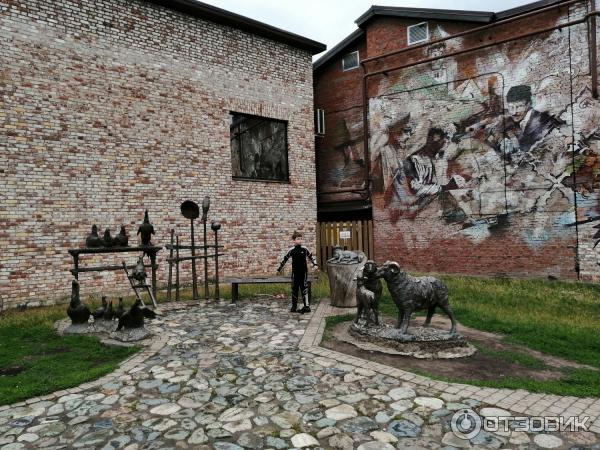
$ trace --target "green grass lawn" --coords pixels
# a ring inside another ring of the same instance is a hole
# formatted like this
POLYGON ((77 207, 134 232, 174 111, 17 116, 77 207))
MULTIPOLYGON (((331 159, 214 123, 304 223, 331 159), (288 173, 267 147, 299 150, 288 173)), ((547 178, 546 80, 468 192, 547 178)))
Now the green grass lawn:
MULTIPOLYGON (((451 302, 460 323, 476 329, 505 334, 506 340, 552 355, 600 368, 600 285, 539 280, 516 280, 445 276, 444 281, 449 285, 451 302)), ((53 330, 53 322, 66 316, 66 304, 54 307, 35 308, 23 312, 7 311, 0 315, 0 404, 6 404, 78 385, 97 378, 115 369, 122 360, 138 349, 103 346, 96 338, 76 336, 59 337, 53 330)), ((540 382, 535 380, 505 379, 500 382, 469 382, 478 385, 527 389, 536 392, 548 392, 565 395, 600 396, 600 374, 596 371, 578 369, 568 371, 562 380, 540 382)), ((240 285, 240 297, 282 294, 289 295, 289 284, 276 285, 240 285)), ((313 284, 313 299, 330 296, 326 274, 321 274, 319 281, 313 284)), ((385 288, 380 310, 382 314, 396 317, 396 308, 385 288)), ((518 358, 520 364, 536 365, 535 358, 511 355, 505 352, 497 358, 518 358)), ((222 285, 221 298, 231 298, 230 286, 222 285)), ((190 289, 182 290, 182 301, 191 299, 190 289)), ((161 292, 157 301, 164 302, 167 296, 161 292)), ((128 305, 133 301, 131 297, 126 299, 128 305)), ((203 286, 199 290, 202 297, 203 286)))
POLYGON ((96 338, 83 336, 58 336, 53 327, 54 321, 66 317, 66 304, 59 307, 48 307, 32 309, 24 312, 7 311, 0 318, 0 405, 9 404, 37 396, 72 387, 98 378, 116 369, 121 361, 136 352, 138 348, 111 347, 103 345, 96 338))
MULTIPOLYGON (((506 342, 518 344, 551 355, 595 367, 600 369, 600 285, 583 283, 537 280, 525 280, 446 276, 441 276, 449 287, 451 303, 458 321, 463 325, 480 330, 503 334, 506 342)), ((471 381, 439 377, 421 370, 420 374, 443 380, 499 388, 526 389, 530 391, 566 395, 600 397, 600 371, 584 369, 564 369, 564 376, 559 380, 542 381, 522 378, 507 378, 496 381, 471 381)), ((544 364, 532 356, 516 352, 478 348, 497 358, 517 363, 523 366, 542 369, 544 364)), ((396 318, 397 310, 384 283, 384 292, 380 306, 380 314, 396 318)), ((327 329, 342 321, 350 320, 350 315, 328 319, 327 329)))

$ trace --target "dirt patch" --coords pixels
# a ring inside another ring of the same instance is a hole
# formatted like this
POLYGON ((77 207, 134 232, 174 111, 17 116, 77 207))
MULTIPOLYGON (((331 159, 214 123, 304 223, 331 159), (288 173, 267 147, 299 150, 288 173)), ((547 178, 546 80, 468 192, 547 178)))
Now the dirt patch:
MULTIPOLYGON (((350 322, 344 322, 335 326, 320 345, 324 347, 353 356, 359 357, 404 370, 426 373, 436 376, 468 381, 485 380, 500 380, 508 378, 528 378, 542 381, 563 378, 565 374, 562 369, 573 368, 592 368, 579 364, 536 352, 524 347, 504 342, 502 335, 484 332, 460 326, 459 332, 471 343, 483 349, 470 357, 455 359, 445 359, 427 360, 404 356, 387 354, 380 352, 363 350, 350 343, 341 340, 350 322), (499 355, 514 352, 537 359, 541 367, 530 367, 521 363, 507 360, 499 355)), ((432 326, 447 331, 450 327, 450 323, 444 318, 434 318, 432 326)), ((414 318, 414 324, 422 324, 424 317, 414 318)))

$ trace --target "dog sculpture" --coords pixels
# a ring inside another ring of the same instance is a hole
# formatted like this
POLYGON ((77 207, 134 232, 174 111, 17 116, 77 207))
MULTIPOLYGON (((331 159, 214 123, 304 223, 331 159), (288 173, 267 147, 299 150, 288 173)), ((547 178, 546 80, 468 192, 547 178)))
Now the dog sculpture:
POLYGON ((356 278, 357 284, 356 299, 357 297, 357 315, 354 323, 358 323, 359 319, 363 317, 367 324, 379 325, 378 314, 378 307, 382 292, 382 287, 380 279, 376 277, 377 266, 374 261, 370 260, 366 262, 361 274, 356 278))
POLYGON ((389 261, 376 270, 376 276, 385 280, 392 298, 398 309, 398 319, 397 326, 401 334, 406 334, 411 316, 414 311, 426 309, 427 313, 425 326, 429 325, 436 308, 442 309, 450 319, 452 323, 450 333, 456 335, 456 321, 448 297, 448 288, 443 282, 433 277, 413 277, 402 271, 398 263, 389 261))

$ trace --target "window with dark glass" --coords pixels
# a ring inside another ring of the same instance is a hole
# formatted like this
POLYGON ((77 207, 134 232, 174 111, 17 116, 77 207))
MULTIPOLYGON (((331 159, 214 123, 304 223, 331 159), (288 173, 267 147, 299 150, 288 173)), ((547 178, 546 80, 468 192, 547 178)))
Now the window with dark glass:
POLYGON ((230 136, 232 159, 232 170, 233 178, 240 179, 287 182, 289 180, 288 165, 287 136, 287 122, 273 119, 236 113, 230 113, 230 136))
POLYGON ((342 61, 343 71, 346 71, 354 69, 359 67, 359 53, 357 50, 346 55, 342 58, 342 61))

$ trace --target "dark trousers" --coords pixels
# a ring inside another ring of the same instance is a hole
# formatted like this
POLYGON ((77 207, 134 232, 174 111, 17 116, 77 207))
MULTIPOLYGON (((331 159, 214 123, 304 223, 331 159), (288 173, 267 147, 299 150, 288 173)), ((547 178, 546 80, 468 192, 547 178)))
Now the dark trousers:
POLYGON ((296 273, 292 272, 291 286, 292 292, 292 306, 297 308, 298 300, 298 291, 300 291, 302 296, 303 301, 303 305, 309 307, 308 288, 308 282, 307 278, 308 272, 300 272, 296 273))

